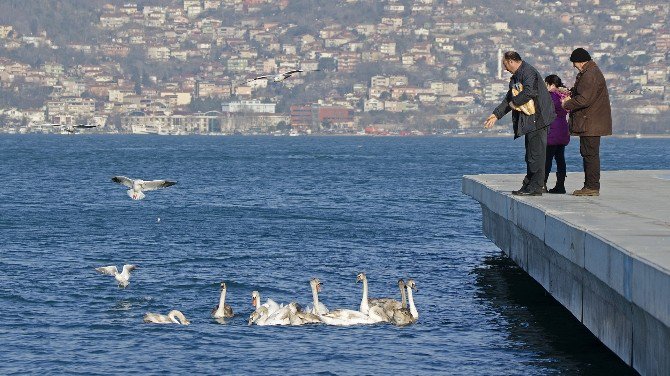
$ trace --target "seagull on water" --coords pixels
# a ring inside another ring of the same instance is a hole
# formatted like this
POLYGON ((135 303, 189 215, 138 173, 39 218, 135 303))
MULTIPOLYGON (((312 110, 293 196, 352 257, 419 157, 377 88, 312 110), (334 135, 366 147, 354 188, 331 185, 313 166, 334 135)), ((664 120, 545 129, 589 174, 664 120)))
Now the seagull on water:
POLYGON ((117 269, 116 265, 95 268, 96 271, 102 274, 109 275, 114 277, 118 283, 119 288, 124 288, 128 286, 130 277, 130 272, 138 267, 136 265, 128 264, 123 265, 123 270, 120 274, 117 269))
MULTIPOLYGON (((297 73, 302 73, 306 71, 299 69, 295 70, 293 70, 281 73, 279 73, 275 75, 264 75, 253 78, 246 81, 248 83, 257 80, 265 79, 269 81, 278 82, 284 81, 286 79, 297 73)), ((315 71, 319 71, 319 69, 315 69, 317 70, 312 70, 315 71)))
POLYGON ((144 191, 156 190, 156 189, 168 187, 176 184, 176 181, 164 180, 156 180, 146 181, 139 179, 133 179, 123 176, 113 176, 112 181, 123 185, 131 189, 126 190, 129 197, 134 200, 142 200, 145 196, 144 191))

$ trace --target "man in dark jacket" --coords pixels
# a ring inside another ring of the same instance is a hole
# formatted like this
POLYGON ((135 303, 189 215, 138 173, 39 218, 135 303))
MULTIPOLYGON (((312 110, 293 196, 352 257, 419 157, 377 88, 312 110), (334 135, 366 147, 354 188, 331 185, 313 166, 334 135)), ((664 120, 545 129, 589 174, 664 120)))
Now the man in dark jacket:
POLYGON ((552 123, 556 116, 553 102, 541 76, 537 70, 522 59, 516 51, 509 51, 504 54, 502 63, 507 71, 512 73, 507 94, 501 103, 486 120, 485 127, 492 128, 495 122, 512 110, 512 115, 515 139, 521 136, 525 136, 525 159, 527 167, 527 172, 521 189, 511 192, 515 195, 522 195, 541 196, 544 183, 544 174, 548 126, 552 123), (534 113, 529 115, 521 111, 513 109, 512 105, 518 108, 531 100, 534 104, 534 113), (517 95, 513 95, 512 89, 518 87, 518 83, 522 85, 522 89, 517 95))
POLYGON ((600 160, 599 153, 601 136, 612 135, 612 118, 609 97, 604 76, 587 51, 582 48, 577 48, 571 53, 570 60, 579 72, 574 86, 571 90, 571 97, 563 101, 563 108, 570 111, 569 120, 569 126, 571 134, 580 136, 580 153, 583 159, 583 165, 585 176, 584 188, 572 192, 577 196, 598 196, 600 188, 600 160))

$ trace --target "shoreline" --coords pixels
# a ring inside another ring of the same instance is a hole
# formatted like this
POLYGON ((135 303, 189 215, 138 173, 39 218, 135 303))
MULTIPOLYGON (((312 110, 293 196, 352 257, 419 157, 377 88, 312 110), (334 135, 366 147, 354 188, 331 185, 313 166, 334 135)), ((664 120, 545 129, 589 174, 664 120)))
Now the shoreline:
MULTIPOLYGON (((401 137, 408 138, 431 137, 462 138, 513 138, 513 133, 479 133, 457 134, 411 134, 407 135, 395 134, 348 134, 342 133, 340 134, 316 133, 310 134, 301 134, 294 137, 401 137)), ((176 137, 193 136, 216 137, 283 137, 292 137, 287 134, 190 134, 170 135, 150 133, 148 134, 124 133, 79 133, 75 134, 45 133, 36 132, 28 133, 20 133, 0 132, 0 136, 6 135, 19 136, 46 135, 44 136, 76 136, 81 135, 90 136, 94 135, 99 136, 155 136, 168 137, 172 136, 176 137)), ((629 138, 634 139, 663 139, 670 138, 670 134, 615 134, 602 137, 609 137, 625 139, 629 138)), ((570 136, 574 139, 578 139, 580 136, 570 136)))

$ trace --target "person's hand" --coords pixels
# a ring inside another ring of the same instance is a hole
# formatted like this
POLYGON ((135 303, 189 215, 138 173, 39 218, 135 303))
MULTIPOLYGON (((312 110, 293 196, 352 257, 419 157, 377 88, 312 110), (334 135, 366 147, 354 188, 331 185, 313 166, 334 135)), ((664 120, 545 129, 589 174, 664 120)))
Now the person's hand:
POLYGON ((561 99, 561 105, 564 109, 565 107, 565 103, 572 98, 568 96, 561 99))
POLYGON ((497 120, 497 117, 493 114, 491 114, 486 120, 484 126, 484 127, 488 129, 492 128, 497 120))

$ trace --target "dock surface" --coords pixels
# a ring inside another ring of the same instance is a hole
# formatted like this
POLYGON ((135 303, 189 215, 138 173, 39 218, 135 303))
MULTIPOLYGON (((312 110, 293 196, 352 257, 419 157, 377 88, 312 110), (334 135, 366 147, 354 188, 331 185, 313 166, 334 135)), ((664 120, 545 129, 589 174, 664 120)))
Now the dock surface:
MULTIPOLYGON (((670 375, 670 170, 602 171, 600 197, 578 197, 567 194, 545 194, 541 196, 513 196, 510 191, 520 189, 523 175, 479 175, 463 176, 462 191, 479 202, 482 208, 483 233, 541 285, 609 348, 628 364, 643 375, 670 375)), ((565 183, 568 193, 582 187, 583 173, 569 173, 565 183)), ((548 185, 553 186, 552 175, 548 185)))

